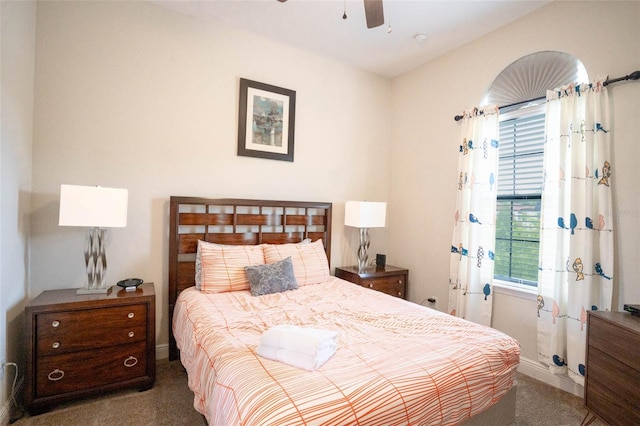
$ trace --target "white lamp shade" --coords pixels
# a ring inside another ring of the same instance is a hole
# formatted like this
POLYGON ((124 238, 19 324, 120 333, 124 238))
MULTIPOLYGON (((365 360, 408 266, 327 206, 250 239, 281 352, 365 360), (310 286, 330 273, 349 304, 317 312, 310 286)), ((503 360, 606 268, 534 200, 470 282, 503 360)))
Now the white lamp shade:
POLYGON ((345 205, 345 225, 348 226, 360 228, 367 228, 384 227, 386 219, 386 202, 348 201, 347 201, 345 205))
POLYGON ((128 189, 124 189, 89 186, 67 185, 61 185, 60 198, 59 226, 95 227, 125 227, 127 223, 128 189))

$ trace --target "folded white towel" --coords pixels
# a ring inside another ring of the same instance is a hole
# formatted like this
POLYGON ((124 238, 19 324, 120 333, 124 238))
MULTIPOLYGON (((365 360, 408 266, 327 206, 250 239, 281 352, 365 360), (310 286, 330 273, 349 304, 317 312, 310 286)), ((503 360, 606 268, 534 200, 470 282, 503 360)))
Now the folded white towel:
POLYGON ((271 346, 261 345, 257 349, 257 354, 265 358, 285 363, 289 365, 309 371, 312 371, 318 368, 331 358, 336 351, 335 345, 332 347, 328 346, 319 351, 315 356, 303 353, 280 348, 275 348, 271 346))
POLYGON ((265 331, 261 337, 261 345, 277 348, 314 356, 326 348, 332 348, 335 352, 337 332, 333 331, 302 327, 286 324, 274 326, 265 331))

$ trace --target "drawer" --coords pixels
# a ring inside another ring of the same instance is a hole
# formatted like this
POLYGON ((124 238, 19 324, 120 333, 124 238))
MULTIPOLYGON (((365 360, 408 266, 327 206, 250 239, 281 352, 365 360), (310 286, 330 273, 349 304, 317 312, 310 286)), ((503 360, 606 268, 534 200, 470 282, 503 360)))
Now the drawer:
POLYGON ((640 371, 628 367, 608 354, 590 345, 588 352, 587 373, 588 378, 587 383, 587 393, 590 387, 594 387, 601 386, 605 388, 606 393, 630 404, 636 407, 636 411, 640 411, 640 371))
POLYGON ((585 403, 589 409, 599 416, 608 423, 612 425, 640 425, 640 411, 637 407, 635 408, 610 390, 607 386, 600 382, 590 378, 585 389, 585 403))
POLYGON ((36 318, 36 348, 38 356, 52 355, 143 341, 147 339, 147 304, 137 304, 88 310, 70 311, 38 314, 36 318))
POLYGON ((595 315, 589 315, 588 344, 612 356, 628 366, 636 369, 640 364, 640 352, 638 349, 640 346, 640 335, 631 333, 615 324, 605 320, 595 315))
POLYGON ((393 296, 404 298, 405 296, 405 284, 406 280, 405 275, 398 275, 394 276, 389 276, 371 279, 367 279, 362 281, 361 285, 365 287, 386 293, 393 296))
POLYGON ((147 368, 147 346, 145 341, 128 345, 105 348, 100 350, 78 352, 52 356, 42 357, 37 360, 35 377, 36 383, 35 389, 37 398, 67 393, 112 384, 145 376, 147 368))

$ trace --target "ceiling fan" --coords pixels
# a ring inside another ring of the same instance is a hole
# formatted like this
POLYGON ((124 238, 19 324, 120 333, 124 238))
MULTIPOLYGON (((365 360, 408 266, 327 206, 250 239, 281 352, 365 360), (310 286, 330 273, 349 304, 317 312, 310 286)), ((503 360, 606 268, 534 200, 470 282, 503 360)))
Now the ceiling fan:
MULTIPOLYGON (((384 23, 383 5, 382 0, 363 0, 364 4, 367 28, 374 28, 383 25, 384 23)), ((346 11, 342 18, 346 20, 346 11)), ((288 0, 277 0, 280 2, 285 2, 288 0)))

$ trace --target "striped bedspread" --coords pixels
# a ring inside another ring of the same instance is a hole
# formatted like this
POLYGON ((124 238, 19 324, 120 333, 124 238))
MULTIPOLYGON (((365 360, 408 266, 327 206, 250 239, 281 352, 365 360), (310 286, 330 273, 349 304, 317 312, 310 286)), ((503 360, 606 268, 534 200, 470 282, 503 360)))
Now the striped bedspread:
POLYGON ((206 295, 191 287, 180 294, 175 309, 173 327, 182 362, 188 373, 188 385, 194 393, 194 407, 207 418, 210 425, 406 425, 455 424, 490 407, 511 388, 519 361, 519 345, 515 340, 496 330, 475 324, 332 277, 329 282, 301 287, 297 290, 252 298, 248 290, 206 295), (262 332, 278 324, 289 324, 338 331, 337 352, 323 365, 312 373, 256 355, 262 332))

